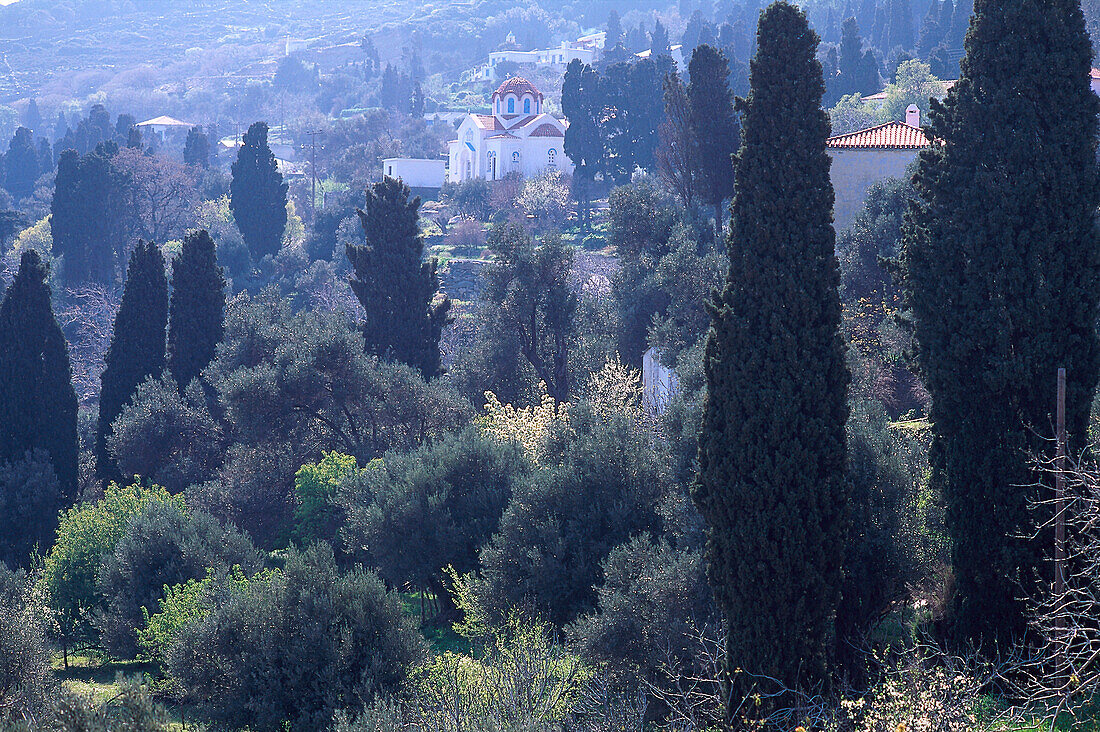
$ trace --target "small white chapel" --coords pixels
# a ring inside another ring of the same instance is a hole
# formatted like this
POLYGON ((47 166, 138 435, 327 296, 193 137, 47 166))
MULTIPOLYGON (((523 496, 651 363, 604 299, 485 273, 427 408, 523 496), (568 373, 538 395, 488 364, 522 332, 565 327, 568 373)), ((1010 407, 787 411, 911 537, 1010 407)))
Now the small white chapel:
POLYGON ((475 178, 497 180, 516 171, 524 178, 536 176, 552 168, 571 175, 574 166, 564 152, 563 145, 567 123, 543 111, 543 94, 530 82, 520 77, 513 77, 504 81, 493 94, 491 114, 468 114, 457 127, 457 139, 449 142, 448 181, 455 182, 475 178))

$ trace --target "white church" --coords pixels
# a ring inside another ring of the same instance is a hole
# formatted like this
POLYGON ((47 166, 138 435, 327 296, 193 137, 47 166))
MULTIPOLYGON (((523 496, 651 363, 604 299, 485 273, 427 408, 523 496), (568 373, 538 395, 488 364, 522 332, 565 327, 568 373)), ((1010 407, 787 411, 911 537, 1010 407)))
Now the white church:
POLYGON ((493 94, 491 114, 468 114, 458 126, 456 139, 449 142, 448 181, 455 182, 475 178, 497 180, 516 171, 524 178, 536 176, 552 168, 571 175, 574 166, 562 149, 567 123, 543 111, 543 94, 527 80, 519 77, 513 77, 504 81, 493 94))

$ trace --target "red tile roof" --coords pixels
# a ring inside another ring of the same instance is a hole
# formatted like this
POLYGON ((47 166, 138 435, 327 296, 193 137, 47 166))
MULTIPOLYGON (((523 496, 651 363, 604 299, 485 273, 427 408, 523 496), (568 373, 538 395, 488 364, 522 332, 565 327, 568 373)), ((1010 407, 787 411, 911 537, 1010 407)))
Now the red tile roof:
POLYGON ((859 131, 832 137, 827 140, 827 147, 833 149, 866 148, 889 149, 920 149, 929 145, 928 139, 920 128, 911 126, 901 122, 892 122, 859 131))
POLYGON ((537 128, 528 136, 533 137, 563 137, 563 133, 550 123, 544 123, 537 128))
POLYGON ((526 116, 521 119, 513 124, 511 119, 508 119, 507 129, 516 129, 524 127, 534 121, 538 117, 534 116, 526 116))
POLYGON ((494 115, 475 114, 473 115, 478 126, 483 129, 494 130, 503 130, 505 129, 494 115))
POLYGON ((510 133, 503 133, 491 136, 486 139, 520 139, 510 133))
POLYGON ((532 83, 525 79, 517 76, 509 78, 502 83, 494 93, 493 98, 511 92, 521 97, 524 93, 530 93, 533 97, 540 98, 544 97, 541 93, 532 83))
POLYGON ((1090 79, 1100 79, 1100 69, 1092 68, 1090 71, 1090 79))

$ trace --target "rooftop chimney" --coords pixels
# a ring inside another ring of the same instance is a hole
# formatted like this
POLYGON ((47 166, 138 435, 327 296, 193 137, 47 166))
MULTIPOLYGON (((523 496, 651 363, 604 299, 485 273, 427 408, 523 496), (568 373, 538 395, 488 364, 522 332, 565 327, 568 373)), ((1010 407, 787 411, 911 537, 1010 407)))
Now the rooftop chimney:
POLYGON ((906 110, 905 123, 910 126, 920 128, 920 111, 918 106, 912 103, 906 110))

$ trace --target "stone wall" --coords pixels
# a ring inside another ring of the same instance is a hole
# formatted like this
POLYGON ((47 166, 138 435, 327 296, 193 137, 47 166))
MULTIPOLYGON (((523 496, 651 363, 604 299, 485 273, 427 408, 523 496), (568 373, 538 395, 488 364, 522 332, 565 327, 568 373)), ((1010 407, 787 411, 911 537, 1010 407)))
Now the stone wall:
POLYGON ((489 263, 485 260, 460 258, 451 258, 439 271, 441 289, 452 299, 467 301, 477 300, 483 286, 482 273, 489 263))

